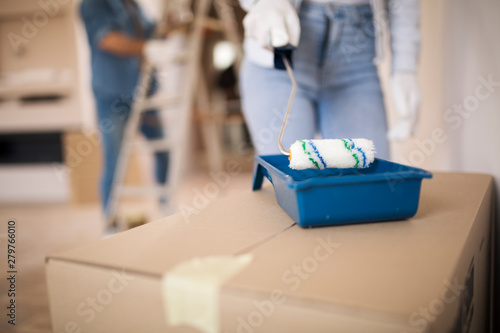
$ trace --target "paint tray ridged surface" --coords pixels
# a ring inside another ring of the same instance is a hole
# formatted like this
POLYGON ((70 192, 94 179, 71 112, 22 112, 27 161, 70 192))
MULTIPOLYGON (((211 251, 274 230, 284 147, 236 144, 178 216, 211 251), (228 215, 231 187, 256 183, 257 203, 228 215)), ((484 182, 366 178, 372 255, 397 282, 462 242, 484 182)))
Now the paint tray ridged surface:
POLYGON ((301 227, 311 227, 407 219, 415 215, 418 207, 422 178, 431 178, 432 174, 424 170, 399 164, 376 158, 374 162, 366 169, 319 169, 296 170, 290 169, 288 158, 282 155, 269 155, 265 156, 256 156, 254 162, 253 191, 261 188, 265 176, 273 185, 277 202, 286 213, 301 227))

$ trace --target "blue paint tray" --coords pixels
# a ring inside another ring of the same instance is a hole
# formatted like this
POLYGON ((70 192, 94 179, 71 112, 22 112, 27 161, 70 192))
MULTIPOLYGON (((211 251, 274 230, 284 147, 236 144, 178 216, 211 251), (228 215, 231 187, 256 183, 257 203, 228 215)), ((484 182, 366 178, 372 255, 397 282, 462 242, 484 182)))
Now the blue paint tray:
POLYGON ((297 170, 290 169, 288 158, 283 155, 268 155, 266 156, 256 156, 254 163, 253 190, 259 190, 262 185, 264 176, 270 180, 273 185, 277 202, 286 213, 301 227, 311 227, 337 225, 406 219, 413 216, 417 213, 422 178, 432 178, 432 174, 424 170, 395 163, 380 159, 376 159, 367 169, 329 169, 319 170, 315 169, 297 170))

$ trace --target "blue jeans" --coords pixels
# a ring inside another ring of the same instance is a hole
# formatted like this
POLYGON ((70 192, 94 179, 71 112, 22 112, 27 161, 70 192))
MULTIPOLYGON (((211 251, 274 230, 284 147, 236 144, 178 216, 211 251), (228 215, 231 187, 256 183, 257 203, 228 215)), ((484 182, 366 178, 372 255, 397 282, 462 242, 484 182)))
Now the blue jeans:
MULTIPOLYGON (((94 90, 95 99, 96 99, 99 128, 102 134, 103 152, 104 167, 102 172, 100 189, 101 191, 101 201, 106 217, 108 214, 108 206, 112 184, 126 123, 130 115, 132 99, 121 96, 108 95, 94 90)), ((159 117, 156 110, 148 110, 142 114, 140 129, 144 136, 148 139, 159 139, 163 137, 163 131, 159 117)), ((158 183, 165 184, 167 179, 167 173, 169 157, 168 152, 155 152, 155 167, 156 179, 158 183)))
MULTIPOLYGON (((295 140, 314 138, 318 131, 323 138, 366 138, 374 141, 377 151, 377 157, 389 159, 389 151, 385 108, 377 69, 373 62, 375 54, 375 36, 372 13, 370 5, 350 6, 303 2, 299 12, 301 27, 301 36, 298 48, 293 53, 294 73, 298 84, 298 88, 283 140, 283 146, 287 149, 295 140)), ((241 91, 243 103, 243 109, 250 133, 258 154, 279 154, 277 140, 291 89, 291 83, 286 71, 261 67, 245 59, 241 71, 241 91)))

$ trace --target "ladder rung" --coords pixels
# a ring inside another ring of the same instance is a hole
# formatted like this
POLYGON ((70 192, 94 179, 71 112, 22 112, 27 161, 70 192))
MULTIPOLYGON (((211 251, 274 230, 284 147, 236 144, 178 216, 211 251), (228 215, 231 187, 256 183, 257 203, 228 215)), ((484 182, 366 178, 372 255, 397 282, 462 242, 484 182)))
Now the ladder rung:
POLYGON ((159 185, 155 186, 122 186, 118 187, 116 193, 118 197, 133 197, 154 196, 159 196, 163 194, 167 195, 171 195, 171 190, 170 186, 162 186, 159 185))
POLYGON ((223 23, 221 20, 207 17, 207 18, 204 19, 203 23, 205 28, 211 29, 213 30, 222 31, 224 28, 223 23))
POLYGON ((149 98, 143 101, 143 102, 139 104, 140 109, 144 112, 150 109, 161 108, 167 107, 179 102, 180 98, 177 96, 154 96, 156 97, 149 98))
POLYGON ((167 68, 170 66, 176 66, 184 64, 189 58, 190 53, 186 51, 180 50, 174 55, 169 55, 168 58, 164 58, 163 64, 159 66, 162 68, 167 68))
POLYGON ((163 138, 165 139, 146 140, 136 141, 134 144, 134 148, 141 149, 147 148, 148 149, 155 151, 166 151, 170 150, 174 147, 175 143, 174 140, 163 138))

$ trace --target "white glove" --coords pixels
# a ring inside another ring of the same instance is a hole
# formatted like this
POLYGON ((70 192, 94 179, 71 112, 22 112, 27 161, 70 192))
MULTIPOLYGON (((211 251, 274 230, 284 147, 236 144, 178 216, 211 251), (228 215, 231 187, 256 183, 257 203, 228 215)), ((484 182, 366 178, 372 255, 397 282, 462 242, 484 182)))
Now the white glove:
POLYGON ((180 36, 173 36, 166 39, 154 39, 146 41, 143 52, 144 56, 148 62, 154 65, 158 65, 165 64, 171 62, 180 55, 184 48, 184 39, 180 36))
POLYGON ((399 116, 399 120, 397 124, 389 130, 388 135, 389 140, 396 141, 402 141, 408 139, 414 132, 417 123, 420 104, 421 100, 421 96, 416 73, 406 72, 396 72, 392 75, 391 84, 393 99, 399 116))
POLYGON ((245 36, 254 39, 263 47, 271 51, 276 47, 281 47, 290 44, 294 46, 298 46, 300 35, 300 23, 297 12, 289 0, 259 0, 249 11, 243 21, 245 32, 245 36))

